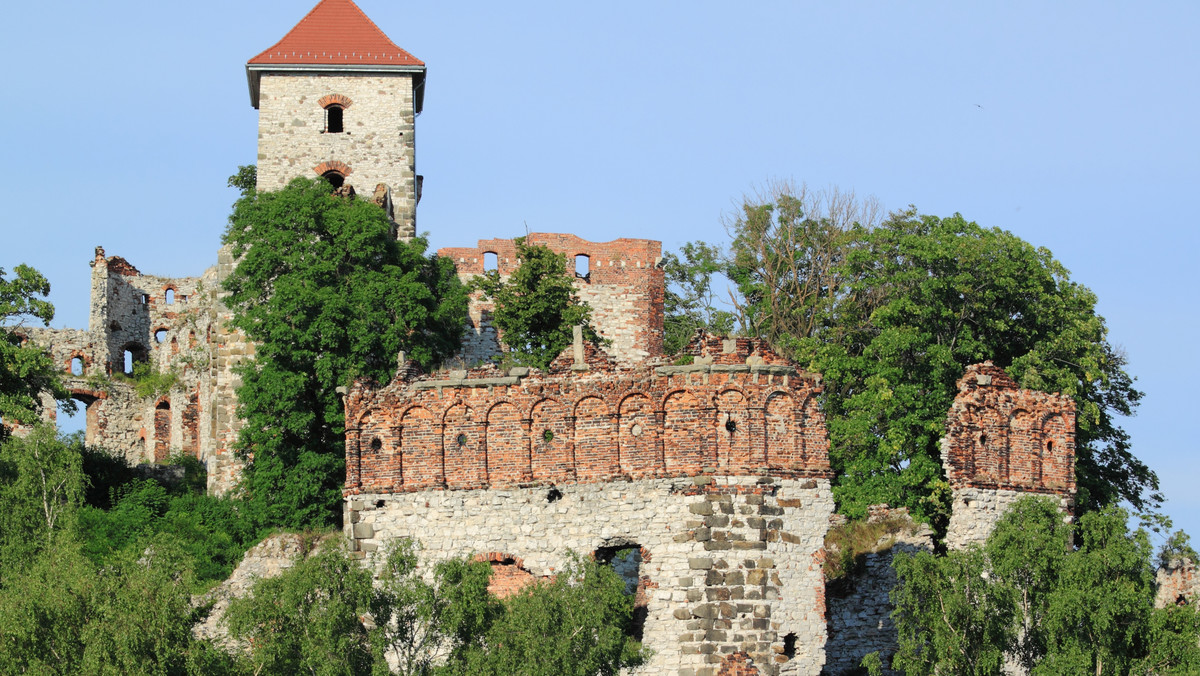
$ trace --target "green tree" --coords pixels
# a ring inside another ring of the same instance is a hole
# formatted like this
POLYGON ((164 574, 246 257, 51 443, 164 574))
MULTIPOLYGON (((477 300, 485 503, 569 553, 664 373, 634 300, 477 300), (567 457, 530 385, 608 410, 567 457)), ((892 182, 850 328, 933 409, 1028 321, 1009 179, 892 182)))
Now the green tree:
POLYGON ((718 309, 712 288, 714 276, 725 272, 724 253, 721 248, 701 242, 684 243, 678 255, 669 251, 662 257, 666 284, 664 300, 664 352, 669 355, 677 354, 685 347, 698 330, 707 330, 720 335, 733 333, 735 316, 732 312, 718 309))
POLYGON ((877 227, 854 216, 865 212, 833 199, 825 216, 804 210, 810 200, 780 194, 773 203, 748 205, 731 229, 735 235, 727 274, 738 286, 741 321, 752 333, 768 339, 776 349, 824 376, 824 406, 831 438, 831 461, 838 475, 835 491, 840 510, 853 517, 863 517, 868 504, 907 505, 914 513, 937 524, 948 516, 948 487, 943 478, 938 445, 957 381, 966 365, 990 359, 1007 370, 1022 387, 1068 394, 1077 403, 1076 468, 1082 512, 1125 500, 1141 511, 1160 504, 1157 476, 1131 452, 1127 433, 1117 423, 1119 416, 1132 414, 1142 395, 1126 372, 1124 356, 1108 342, 1105 321, 1095 312, 1096 295, 1070 278, 1068 272, 1045 248, 1036 248, 1005 230, 982 227, 957 215, 944 219, 907 210, 893 214, 877 227))
POLYGON ((40 347, 28 343, 27 338, 20 330, 26 321, 34 320, 47 327, 54 316, 54 308, 45 298, 51 289, 48 282, 37 270, 25 265, 16 265, 14 278, 7 280, 5 270, 0 267, 0 441, 9 434, 6 425, 19 424, 28 425, 38 421, 41 408, 41 395, 49 394, 73 411, 74 405, 59 379, 58 372, 49 356, 40 347))
POLYGON ((1052 499, 1031 497, 1018 502, 999 522, 983 548, 975 547, 938 557, 927 553, 897 557, 894 564, 899 583, 891 595, 901 645, 892 666, 909 674, 1000 674, 1007 660, 1034 674, 1094 673, 1102 674, 1196 673, 1200 668, 1200 615, 1194 607, 1154 609, 1155 584, 1152 553, 1145 530, 1128 531, 1126 511, 1112 507, 1082 515, 1077 526, 1065 524, 1052 499))
POLYGON ((417 548, 410 540, 399 540, 385 550, 378 576, 379 585, 373 585, 371 572, 345 551, 340 542, 326 541, 316 553, 305 558, 276 578, 259 580, 249 597, 233 601, 226 617, 233 635, 249 641, 249 668, 256 674, 398 674, 412 676, 431 674, 435 662, 461 654, 467 647, 480 648, 499 609, 498 601, 486 591, 491 569, 487 563, 455 559, 438 563, 431 583, 417 573, 417 548), (396 661, 398 672, 389 672, 388 657, 396 661))
POLYGON ((484 641, 466 645, 440 672, 448 675, 521 673, 533 676, 589 676, 618 674, 622 668, 640 665, 648 655, 631 635, 633 597, 625 593, 625 582, 608 566, 573 556, 552 581, 530 585, 504 601, 504 612, 491 624, 484 641))
POLYGON ((502 280, 497 270, 489 271, 474 280, 471 288, 481 290, 486 297, 495 303, 493 320, 512 359, 518 363, 545 369, 573 340, 573 326, 583 325, 585 339, 598 342, 599 338, 591 326, 591 308, 579 299, 567 270, 566 257, 542 245, 529 245, 523 236, 514 239, 520 265, 507 280, 502 280))
POLYGON ((251 458, 242 484, 265 522, 293 527, 336 522, 340 514, 340 485, 343 480, 344 410, 335 389, 363 376, 385 382, 392 375, 397 353, 403 349, 417 363, 428 366, 456 352, 466 317, 467 296, 449 260, 425 255, 425 241, 419 238, 407 244, 393 240, 384 211, 365 201, 334 196, 324 180, 297 179, 278 192, 251 192, 236 202, 224 240, 239 263, 224 283, 235 324, 256 344, 255 359, 242 369, 243 385, 238 389, 239 413, 245 421, 238 440, 239 450, 251 458))
POLYGON ((73 533, 86 482, 82 469, 81 446, 78 438, 61 439, 52 425, 39 423, 26 437, 14 436, 0 442, 0 587, 4 587, 15 572, 24 569, 37 553, 50 546, 60 535, 73 533))
POLYGON ((188 591, 190 571, 186 558, 168 536, 158 536, 136 550, 128 550, 100 570, 84 557, 73 539, 63 538, 37 556, 0 594, 0 673, 77 674, 231 674, 232 661, 208 644, 192 638, 193 614, 188 591))
POLYGON ((316 554, 301 559, 279 577, 259 580, 248 597, 234 600, 228 608, 226 617, 232 636, 249 641, 251 669, 255 673, 332 675, 371 674, 373 660, 367 631, 359 617, 369 609, 372 593, 371 574, 346 554, 339 544, 327 542, 316 554))

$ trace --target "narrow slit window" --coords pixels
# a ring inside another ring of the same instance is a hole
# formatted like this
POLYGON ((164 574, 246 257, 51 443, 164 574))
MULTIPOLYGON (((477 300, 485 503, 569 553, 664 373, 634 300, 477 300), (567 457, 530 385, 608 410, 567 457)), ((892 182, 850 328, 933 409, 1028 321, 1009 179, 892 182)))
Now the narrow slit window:
POLYGON ((126 375, 132 375, 133 371, 134 355, 132 351, 128 349, 124 350, 123 365, 123 373, 126 375))
POLYGON ((326 133, 343 133, 344 129, 343 122, 343 114, 344 110, 342 106, 335 104, 329 106, 325 109, 326 113, 326 133))

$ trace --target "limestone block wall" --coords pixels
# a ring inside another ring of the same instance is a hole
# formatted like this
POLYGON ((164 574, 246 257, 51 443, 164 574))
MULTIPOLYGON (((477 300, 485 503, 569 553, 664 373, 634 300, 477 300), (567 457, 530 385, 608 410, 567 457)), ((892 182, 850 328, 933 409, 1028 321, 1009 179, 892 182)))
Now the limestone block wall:
POLYGON ((338 171, 360 194, 369 195, 382 182, 391 189, 395 220, 399 223, 401 237, 415 234, 415 213, 419 195, 420 180, 415 169, 415 126, 413 74, 309 74, 268 72, 261 75, 259 103, 258 190, 277 190, 297 176, 315 177, 331 169, 338 171), (331 100, 344 107, 343 118, 344 132, 326 133, 326 107, 331 100))
MULTIPOLYGON (((663 307, 665 284, 663 270, 657 266, 661 260, 661 242, 648 240, 620 239, 604 243, 589 242, 568 234, 533 233, 527 236, 527 243, 546 246, 566 256, 569 273, 576 274, 576 256, 586 257, 588 270, 586 276, 575 278, 575 287, 580 299, 592 306, 594 326, 600 335, 612 343, 607 348, 620 363, 634 363, 662 353, 663 307)), ((504 280, 520 265, 513 241, 505 239, 479 240, 477 247, 440 248, 438 254, 454 261, 461 279, 465 282, 483 273, 490 254, 494 256, 496 269, 504 280)), ((494 307, 476 294, 469 305, 470 323, 465 331, 462 359, 468 365, 481 363, 502 352, 502 340, 489 320, 494 307)))
POLYGON ((891 615, 894 609, 889 596, 898 581, 891 564, 898 553, 933 552, 933 531, 912 522, 904 508, 892 510, 885 505, 872 506, 869 521, 888 519, 907 520, 907 527, 898 533, 884 537, 891 543, 879 552, 866 554, 859 568, 844 577, 827 584, 827 605, 828 637, 823 675, 834 676, 860 674, 862 658, 869 653, 878 651, 885 666, 889 667, 893 656, 898 649, 898 633, 891 615))
POLYGON ((426 490, 404 493, 366 492, 348 497, 346 504, 346 533, 355 548, 371 557, 391 538, 414 537, 422 543, 424 565, 470 553, 518 558, 531 578, 552 575, 564 565, 568 551, 588 555, 608 547, 637 547, 642 554, 638 577, 646 591, 643 641, 655 654, 650 664, 637 673, 714 676, 725 657, 740 650, 750 655, 763 673, 819 674, 825 641, 824 582, 821 570, 824 525, 834 506, 827 479, 787 479, 768 476, 701 476, 692 478, 634 480, 628 482, 559 484, 553 493, 546 486, 487 490, 426 490))
POLYGON ((954 503, 946 540, 947 546, 955 548, 984 541, 999 518, 1012 502, 1029 493, 1037 493, 1059 497, 1068 516, 1072 510, 1075 491, 1074 452, 1075 404, 1068 396, 1020 389, 1002 369, 986 362, 970 366, 958 383, 958 393, 948 414, 946 434, 942 441, 942 459, 952 491, 954 503))

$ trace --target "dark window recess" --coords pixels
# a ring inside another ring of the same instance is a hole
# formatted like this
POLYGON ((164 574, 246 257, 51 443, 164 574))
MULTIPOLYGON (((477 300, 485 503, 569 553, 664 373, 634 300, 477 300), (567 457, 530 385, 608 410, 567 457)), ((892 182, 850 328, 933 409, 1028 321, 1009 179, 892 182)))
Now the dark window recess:
POLYGON ((344 129, 343 122, 343 115, 344 109, 339 105, 334 104, 329 106, 325 109, 326 113, 326 133, 343 133, 344 129))
POLYGON ((790 659, 794 658, 796 653, 796 648, 797 636, 793 633, 789 633, 784 637, 783 654, 786 657, 790 659))
POLYGON ((345 180, 344 176, 336 171, 330 171, 324 172, 323 177, 336 189, 341 188, 343 185, 345 180))

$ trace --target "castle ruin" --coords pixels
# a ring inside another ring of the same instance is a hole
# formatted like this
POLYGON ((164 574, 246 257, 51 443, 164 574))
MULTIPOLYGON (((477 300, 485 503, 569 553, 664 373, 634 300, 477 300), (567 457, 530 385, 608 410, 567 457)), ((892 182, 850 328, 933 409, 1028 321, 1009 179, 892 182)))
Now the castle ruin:
MULTIPOLYGON (((493 563, 496 591, 509 593, 560 568, 571 551, 615 562, 636 598, 639 632, 655 657, 638 673, 680 675, 841 673, 855 668, 865 651, 889 650, 887 584, 861 586, 858 596, 828 600, 822 566, 834 506, 820 375, 805 372, 758 340, 698 335, 680 355, 663 355, 664 280, 660 242, 637 239, 592 243, 568 234, 533 233, 527 241, 548 246, 574 263, 576 293, 591 306, 604 349, 578 340, 543 371, 490 365, 505 348, 491 321, 492 306, 473 296, 458 369, 424 375, 401 356, 391 383, 355 383, 346 394, 345 532, 351 547, 369 561, 390 538, 416 537, 429 562, 472 553, 493 563)), ((229 325, 221 284, 236 264, 227 249, 217 253, 217 264, 195 279, 152 276, 98 247, 92 265, 92 307, 88 330, 29 330, 29 338, 50 351, 74 397, 86 406, 86 441, 137 462, 162 461, 174 453, 189 453, 206 464, 212 493, 225 493, 236 485, 242 464, 232 451, 240 423, 236 415, 237 365, 254 356, 254 345, 229 325), (139 391, 133 377, 141 363, 170 375, 154 392, 139 391)), ((246 64, 251 103, 259 110, 258 188, 277 189, 296 176, 326 176, 346 194, 356 184, 389 212, 397 239, 413 238, 422 182, 415 165, 415 119, 424 102, 425 64, 390 41, 350 0, 322 0, 284 38, 246 64)), ((955 498, 948 543, 955 547, 982 540, 1008 504, 1027 492, 1057 496, 1069 512, 1074 493, 1074 404, 1068 397, 1021 390, 998 368, 986 363, 968 368, 948 417, 942 456, 955 498)), ((507 277, 519 264, 512 240, 496 239, 437 252, 453 261, 464 281, 489 269, 507 277)))

